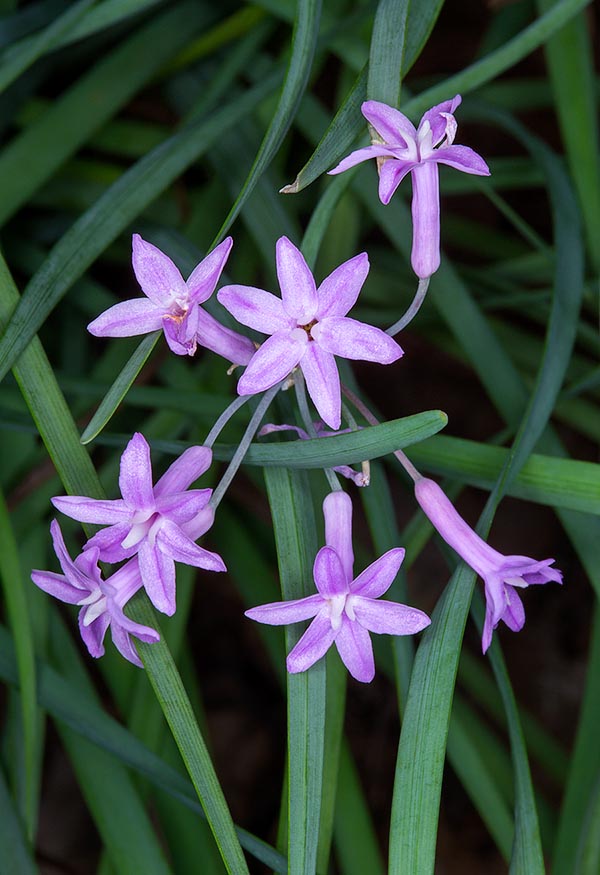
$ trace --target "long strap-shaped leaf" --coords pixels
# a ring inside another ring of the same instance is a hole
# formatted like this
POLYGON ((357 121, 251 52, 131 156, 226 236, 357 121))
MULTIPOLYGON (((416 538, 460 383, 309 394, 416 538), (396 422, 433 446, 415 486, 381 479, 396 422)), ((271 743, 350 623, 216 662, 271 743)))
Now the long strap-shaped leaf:
POLYGON ((0 852, 3 866, 6 872, 19 873, 19 875, 36 875, 37 870, 24 838, 18 816, 14 808, 2 771, 0 769, 0 852))
MULTIPOLYGON (((465 94, 488 82, 512 66, 539 46, 590 2, 590 0, 561 0, 552 9, 543 15, 503 46, 469 67, 412 99, 402 107, 403 112, 416 117, 434 104, 441 101, 458 92, 465 94)), ((308 162, 299 173, 295 181, 284 189, 284 193, 297 193, 306 187, 341 159, 365 125, 359 113, 360 104, 366 97, 367 71, 363 71, 308 162)), ((407 42, 406 56, 408 60, 411 42, 407 42)), ((422 43, 418 48, 418 54, 422 47, 422 43)))
POLYGON ((321 0, 297 0, 297 9, 292 41, 292 51, 287 73, 277 108, 242 189, 218 233, 214 242, 218 242, 230 227, 262 174, 268 166, 281 144, 285 135, 292 123, 298 106, 306 87, 310 73, 318 36, 321 8, 321 0))
POLYGON ((61 298, 87 268, 133 219, 191 163, 242 117, 253 109, 275 87, 278 76, 268 78, 213 114, 208 120, 201 120, 191 124, 155 149, 123 174, 97 202, 94 206, 80 217, 55 246, 42 266, 30 281, 0 341, 0 380, 4 377, 61 298))
MULTIPOLYGON (((288 676, 288 844, 289 875, 314 875, 316 868, 322 788, 326 681, 325 661, 321 660, 306 672, 288 676)), ((315 520, 309 485, 305 474, 280 468, 264 469, 276 541, 283 598, 287 600, 301 598, 314 592, 312 581, 312 566, 317 550, 315 520)), ((288 652, 301 635, 295 624, 285 629, 288 652)))
POLYGON ((375 17, 370 47, 367 92, 368 99, 380 101, 394 107, 399 106, 402 73, 408 22, 411 6, 411 0, 380 0, 375 17))
MULTIPOLYGON (((190 773, 196 790, 214 793, 210 799, 199 797, 228 869, 234 875, 242 875, 247 869, 230 814, 217 782, 213 767, 205 747, 200 742, 201 737, 178 673, 165 643, 162 639, 155 646, 160 653, 154 654, 151 649, 148 658, 148 673, 157 692, 169 724, 177 733, 175 737, 187 766, 194 771, 190 773), (172 686, 171 699, 164 685, 165 677, 172 686), (178 708, 186 715, 183 722, 177 721, 178 708), (153 677, 154 670, 166 673, 160 677, 153 677)), ((80 443, 77 429, 38 339, 34 338, 15 373, 33 417, 67 491, 71 493, 100 497, 103 492, 86 450, 80 443)), ((0 322, 12 308, 18 293, 4 262, 0 260, 0 322)), ((154 618, 147 602, 138 599, 137 612, 142 615, 150 614, 150 625, 154 625, 154 618)))
MULTIPOLYGON (((417 654, 399 749, 390 840, 390 870, 395 873, 427 873, 433 871, 443 762, 451 703, 461 642, 476 575, 463 564, 458 568, 437 608, 417 654), (428 772, 426 785, 422 783, 425 768, 428 772)), ((563 264, 557 273, 552 315, 547 336, 545 354, 532 398, 504 467, 480 523, 484 533, 489 529, 494 511, 507 486, 517 474, 545 427, 560 389, 572 347, 583 287, 581 241, 577 236, 578 212, 569 185, 555 158, 543 143, 535 141, 536 150, 544 162, 553 199, 558 264, 563 264), (569 285, 565 283, 564 269, 569 271, 569 285), (575 241, 567 230, 574 227, 575 241)), ((506 696, 516 777, 516 813, 512 871, 530 875, 543 871, 543 858, 527 760, 517 716, 507 692, 506 696)))

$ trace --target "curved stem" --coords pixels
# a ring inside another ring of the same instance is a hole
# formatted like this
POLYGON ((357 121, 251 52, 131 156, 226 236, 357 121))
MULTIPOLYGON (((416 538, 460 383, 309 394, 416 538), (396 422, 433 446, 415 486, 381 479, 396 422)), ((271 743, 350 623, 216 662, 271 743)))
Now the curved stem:
POLYGON ((222 478, 215 489, 210 500, 210 504, 215 511, 238 470, 267 410, 273 399, 285 381, 282 381, 270 389, 263 395, 254 412, 239 444, 222 478))
POLYGON ((207 447, 211 448, 217 438, 227 423, 237 411, 248 401, 251 396, 239 396, 226 408, 213 425, 206 438, 203 445, 207 447))
POLYGON ((425 298, 430 281, 430 277, 419 280, 418 287, 412 302, 402 317, 388 329, 386 329, 386 333, 391 336, 395 335, 405 328, 413 319, 417 314, 425 298))
MULTIPOLYGON (((296 395, 301 417, 307 432, 311 438, 315 438, 319 437, 311 418, 306 395, 304 377, 299 367, 294 375, 294 384, 296 395)), ((324 473, 328 481, 332 491, 341 491, 341 486, 334 472, 331 468, 324 468, 324 473)))
MULTIPOLYGON (((342 384, 342 392, 362 415, 370 425, 380 425, 379 421, 360 399, 349 388, 342 384)), ((403 451, 399 449, 393 452, 399 462, 415 483, 423 477, 420 473, 410 461, 403 451)))

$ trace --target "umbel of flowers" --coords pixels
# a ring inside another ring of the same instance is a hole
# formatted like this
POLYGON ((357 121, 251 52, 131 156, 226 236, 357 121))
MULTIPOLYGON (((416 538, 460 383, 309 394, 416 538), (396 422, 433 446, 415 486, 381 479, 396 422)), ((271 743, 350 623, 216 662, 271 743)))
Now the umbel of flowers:
MULTIPOLYGON (((60 512, 80 522, 104 526, 84 544, 82 552, 72 560, 56 519, 51 524, 52 543, 63 573, 34 570, 33 583, 63 602, 79 606, 79 630, 92 657, 102 656, 108 627, 116 647, 128 661, 142 666, 133 638, 152 644, 160 638, 156 630, 131 621, 123 609, 142 587, 157 610, 170 616, 176 611, 176 562, 215 572, 227 570, 221 557, 196 543, 211 527, 216 509, 277 391, 294 383, 302 425, 265 424, 259 434, 294 430, 301 440, 338 433, 342 423, 341 385, 335 357, 391 365, 404 354, 393 336, 417 314, 430 278, 440 264, 438 163, 476 175, 490 174, 485 161, 468 147, 454 144, 459 95, 425 112, 417 128, 398 110, 372 100, 361 107, 373 133, 372 145, 346 156, 331 173, 338 173, 374 157, 378 166, 380 200, 386 205, 405 175, 412 174, 413 265, 420 284, 410 309, 387 332, 349 317, 369 273, 369 257, 363 252, 340 265, 318 285, 300 250, 285 236, 276 241, 276 264, 280 295, 248 285, 222 285, 217 299, 239 323, 265 335, 259 344, 216 320, 202 306, 216 289, 234 242, 228 237, 198 264, 186 281, 168 255, 136 234, 133 238, 133 269, 145 296, 116 304, 87 326, 95 336, 124 337, 162 330, 173 354, 193 356, 200 345, 244 369, 237 383, 238 397, 217 420, 202 446, 190 446, 154 484, 149 445, 141 433, 134 434, 121 455, 118 498, 104 501, 81 496, 57 496, 52 502, 60 512), (229 466, 215 490, 192 487, 211 465, 213 441, 246 398, 265 393, 229 466), (314 423, 304 391, 305 387, 321 422, 314 423), (103 578, 98 562, 118 566, 103 578)), ((352 500, 335 479, 338 473, 360 486, 368 486, 368 472, 343 465, 326 472, 332 490, 324 500, 325 544, 315 556, 313 571, 315 593, 299 600, 274 602, 247 610, 247 617, 273 626, 311 621, 286 659, 289 673, 307 671, 334 644, 349 673, 360 682, 371 682, 375 672, 370 633, 396 635, 416 634, 430 625, 429 617, 420 610, 382 598, 392 585, 404 558, 404 549, 397 545, 355 576, 352 542, 352 500)), ((518 589, 563 579, 551 560, 499 554, 470 528, 435 482, 422 476, 399 450, 397 454, 415 483, 415 498, 440 535, 484 581, 487 608, 481 648, 486 652, 500 620, 517 632, 526 619, 518 589)), ((352 417, 344 413, 349 431, 356 427, 352 417)))

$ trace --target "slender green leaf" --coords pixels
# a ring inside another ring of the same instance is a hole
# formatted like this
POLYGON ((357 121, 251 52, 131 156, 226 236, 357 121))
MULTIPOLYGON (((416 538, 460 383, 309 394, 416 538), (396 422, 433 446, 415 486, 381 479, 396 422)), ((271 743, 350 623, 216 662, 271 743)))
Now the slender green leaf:
MULTIPOLYGON (((130 732, 100 708, 93 698, 79 694, 74 695, 70 683, 47 664, 40 663, 38 694, 40 704, 56 719, 93 744, 110 753, 120 761, 134 769, 190 809, 205 817, 191 782, 152 752, 130 732)), ((285 860, 268 845, 240 828, 236 828, 241 842, 248 851, 271 868, 282 873, 287 872, 285 860)), ((0 677, 6 682, 17 685, 18 679, 13 645, 5 629, 0 625, 0 677)))
POLYGON ((368 99, 382 102, 398 108, 400 101, 401 80, 406 37, 407 23, 411 7, 411 0, 379 0, 374 22, 370 48, 367 88, 368 99))
POLYGON ((56 46, 63 34, 73 26, 93 4, 96 0, 79 0, 60 15, 40 33, 25 40, 23 44, 13 46, 7 53, 0 66, 0 94, 42 55, 56 46))
MULTIPOLYGON (((596 514, 600 514, 600 465, 593 463, 536 454, 531 454, 507 490, 507 494, 542 504, 596 514)), ((445 436, 437 436, 414 447, 408 454, 413 462, 430 472, 459 479, 463 483, 490 489, 506 461, 509 450, 472 441, 445 436)))
POLYGON ((0 341, 0 378, 10 369, 53 308, 71 286, 94 260, 143 209, 180 173, 227 130, 255 107, 275 86, 275 79, 268 78, 215 113, 207 120, 196 121, 172 137, 133 166, 105 193, 93 207, 80 217, 54 247, 47 259, 29 283, 0 341))
POLYGON ((261 176, 268 166, 281 144, 292 123, 298 106, 306 87, 310 73, 318 36, 321 8, 321 0, 298 0, 296 17, 292 39, 292 51, 286 76, 278 105, 243 187, 213 242, 218 242, 230 227, 261 176))
POLYGON ((102 430, 114 414, 152 352, 160 336, 160 332, 154 332, 148 336, 144 338, 117 377, 82 434, 80 442, 84 445, 92 441, 102 430))
MULTIPOLYGON (((322 789, 325 717, 326 677, 326 662, 322 660, 305 672, 287 675, 288 703, 288 855, 290 875, 314 875, 316 868, 322 789)), ((312 566, 317 550, 316 528, 309 487, 305 474, 280 468, 266 468, 265 478, 275 533, 283 598, 287 600, 301 598, 314 592, 312 566)), ((289 651, 297 642, 301 634, 295 625, 286 629, 286 646, 289 651)))
POLYGON ((36 679, 33 638, 29 611, 24 586, 24 578, 19 559, 18 549, 4 497, 0 490, 0 574, 7 613, 15 644, 18 665, 22 718, 24 761, 24 820, 30 841, 34 838, 37 813, 37 796, 36 789, 38 785, 36 774, 38 760, 37 749, 37 726, 36 679))
POLYGON ((342 875, 384 875, 385 869, 381 856, 375 831, 360 785, 360 781, 347 744, 343 742, 341 750, 340 770, 338 781, 338 798, 334 828, 336 852, 342 875))
POLYGON ((211 17, 206 10, 191 2, 176 3, 172 8, 140 29, 105 57, 80 79, 35 122, 9 144, 0 155, 0 187, 4 195, 0 207, 0 223, 5 223, 53 173, 145 84, 168 58, 188 41, 191 34, 211 17))
POLYGON ((2 771, 0 769, 0 853, 3 867, 7 873, 19 873, 19 875, 36 875, 37 869, 31 856, 21 829, 19 818, 14 808, 2 771))

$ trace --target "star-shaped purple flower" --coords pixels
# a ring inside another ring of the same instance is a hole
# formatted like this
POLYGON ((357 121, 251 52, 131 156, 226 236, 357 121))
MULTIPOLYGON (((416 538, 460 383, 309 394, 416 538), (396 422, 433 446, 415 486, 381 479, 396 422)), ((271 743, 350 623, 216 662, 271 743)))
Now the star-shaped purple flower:
POLYGON ((352 506, 350 498, 342 491, 328 494, 323 504, 327 544, 316 555, 313 572, 318 594, 294 601, 272 603, 248 610, 245 615, 259 622, 272 625, 284 625, 312 618, 312 622, 287 657, 287 671, 293 673, 305 671, 322 657, 334 642, 341 658, 351 675, 360 682, 370 682, 376 673, 369 632, 397 635, 414 634, 430 624, 430 618, 420 610, 397 603, 377 600, 393 583, 404 557, 404 548, 394 548, 375 561, 353 580, 353 552, 351 536, 352 506))
POLYGON ((461 102, 460 94, 451 99, 435 106, 424 114, 417 129, 403 113, 381 102, 370 100, 362 104, 361 111, 378 136, 372 145, 355 151, 345 158, 329 173, 334 174, 340 173, 366 160, 376 158, 379 172, 379 198, 383 204, 388 204, 401 181, 408 173, 412 173, 413 195, 412 199, 413 241, 411 263, 418 277, 424 279, 430 276, 438 269, 440 262, 440 212, 438 164, 445 164, 470 174, 490 175, 486 162, 469 147, 454 144, 457 127, 454 112, 461 102))
POLYGON ((539 561, 520 555, 503 555, 491 547, 464 521, 440 487, 433 480, 422 478, 415 483, 415 493, 418 503, 441 536, 485 581, 486 613, 482 641, 482 649, 485 654, 490 645, 493 631, 501 620, 513 631, 520 631, 525 622, 525 612, 520 596, 516 590, 552 581, 562 583, 562 574, 558 569, 550 567, 555 560, 549 559, 539 561))
POLYGON ((321 418, 334 430, 339 428, 341 420, 341 399, 340 380, 334 356, 390 364, 402 356, 403 352, 399 345, 381 329, 364 324, 346 316, 356 301, 369 270, 369 261, 365 252, 338 266, 317 288, 312 273, 300 251, 284 236, 277 241, 276 260, 281 299, 262 289, 237 285, 224 286, 217 294, 218 299, 239 322, 271 336, 256 351, 238 383, 237 391, 241 395, 253 394, 267 390, 288 376, 297 365, 301 368, 310 395, 321 418))
POLYGON ((158 248, 146 241, 138 234, 134 234, 132 242, 134 273, 146 297, 121 302, 108 309, 88 325, 88 330, 95 336, 121 337, 145 334, 162 328, 169 346, 177 355, 194 355, 198 343, 237 364, 247 364, 255 350, 253 343, 247 338, 223 326, 200 306, 211 296, 217 284, 233 244, 232 238, 228 237, 200 262, 186 282, 172 260, 158 248))
POLYGON ((133 559, 103 582, 98 565, 98 548, 87 549, 73 561, 67 551, 59 524, 54 520, 50 527, 55 551, 64 574, 37 570, 32 571, 32 580, 39 588, 63 602, 80 606, 79 625, 81 635, 88 650, 93 657, 98 658, 104 654, 104 638, 109 625, 113 642, 121 654, 129 661, 143 667, 130 636, 152 644, 161 638, 155 629, 135 623, 124 614, 123 607, 142 585, 137 559, 133 559))
POLYGON ((122 499, 112 500, 98 500, 80 496, 60 496, 52 499, 54 506, 69 517, 83 522, 108 525, 89 540, 84 549, 98 549, 101 561, 117 562, 138 554, 140 572, 144 587, 156 609, 171 616, 175 610, 175 561, 214 571, 225 571, 225 565, 219 556, 197 545, 193 540, 208 530, 213 520, 213 511, 208 505, 212 490, 187 488, 211 466, 212 454, 210 448, 199 446, 188 448, 167 470, 154 487, 149 446, 142 434, 136 432, 121 456, 119 483, 122 499))

